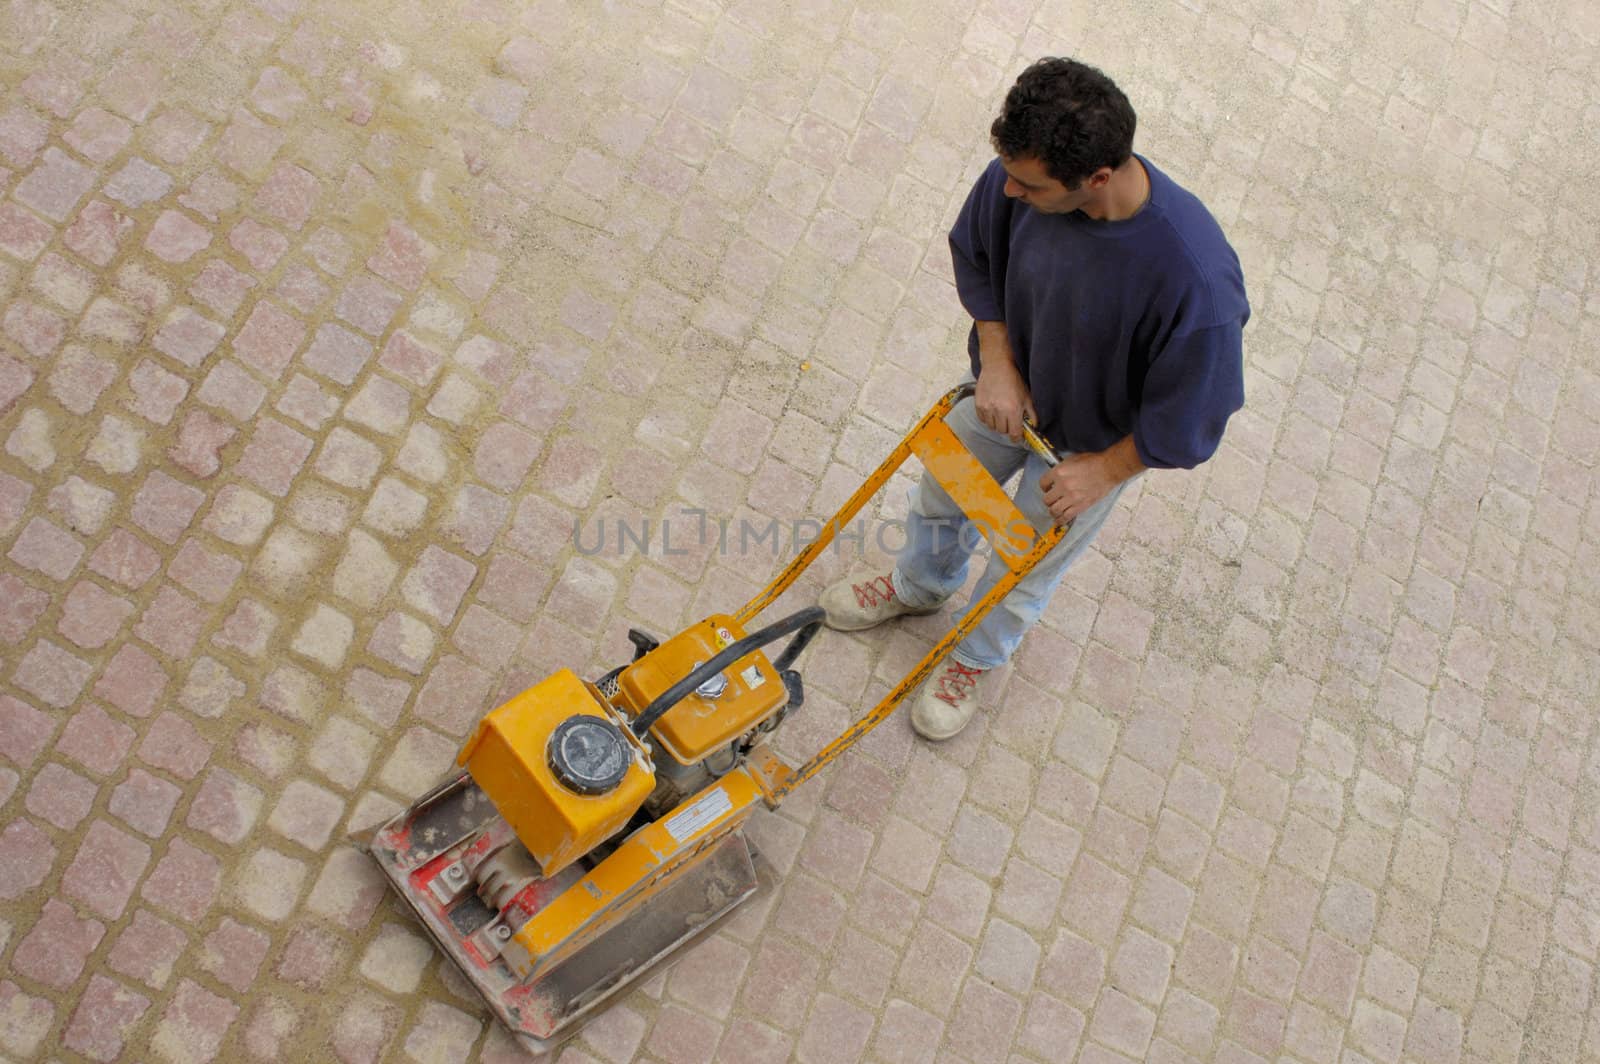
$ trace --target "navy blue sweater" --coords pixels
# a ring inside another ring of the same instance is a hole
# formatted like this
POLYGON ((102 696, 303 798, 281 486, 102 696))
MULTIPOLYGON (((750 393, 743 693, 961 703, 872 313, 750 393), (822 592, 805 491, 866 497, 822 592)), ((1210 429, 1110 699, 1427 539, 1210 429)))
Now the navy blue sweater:
MULTIPOLYGON (((1144 465, 1154 468, 1192 468, 1214 454, 1229 417, 1243 405, 1241 330, 1250 315, 1239 260, 1212 216, 1197 199, 1141 157, 1151 183, 1150 199, 1135 217, 1117 222, 1096 221, 1081 213, 1043 214, 1003 195, 1006 174, 997 158, 974 185, 950 235, 956 283, 963 305, 976 321, 1003 321, 1045 435, 1059 447, 1072 451, 1100 451, 1131 434, 1144 465)), ((972 373, 980 372, 976 327, 968 340, 972 373)))

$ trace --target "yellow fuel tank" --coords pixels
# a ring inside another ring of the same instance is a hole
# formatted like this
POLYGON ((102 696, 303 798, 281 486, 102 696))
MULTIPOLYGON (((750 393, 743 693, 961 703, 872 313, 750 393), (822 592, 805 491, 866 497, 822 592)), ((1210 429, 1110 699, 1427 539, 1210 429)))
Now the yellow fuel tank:
POLYGON ((465 767, 549 878, 621 829, 654 789, 654 770, 648 753, 593 687, 565 668, 486 714, 458 756, 457 763, 465 767), (562 772, 552 765, 552 739, 555 747, 592 752, 597 742, 605 746, 598 755, 619 779, 615 782, 576 778, 561 760, 562 772), (601 793, 581 793, 598 786, 601 793))
MULTIPOLYGON (((726 685, 716 685, 705 694, 691 693, 663 716, 651 731, 669 755, 682 764, 691 766, 767 719, 787 702, 788 694, 780 677, 764 653, 757 649, 734 663, 719 675, 726 685)), ((705 661, 746 634, 730 615, 716 614, 682 631, 624 670, 618 678, 618 703, 635 717, 654 699, 705 661)))

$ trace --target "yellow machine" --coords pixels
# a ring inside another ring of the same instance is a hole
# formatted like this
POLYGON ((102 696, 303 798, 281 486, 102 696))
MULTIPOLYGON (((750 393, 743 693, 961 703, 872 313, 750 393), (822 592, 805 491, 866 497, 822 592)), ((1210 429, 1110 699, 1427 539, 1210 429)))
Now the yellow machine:
MULTIPOLYGON (((572 1035, 596 1006, 704 932, 759 888, 752 851, 739 829, 758 804, 772 807, 890 715, 894 708, 1060 539, 1066 529, 1035 530, 943 422, 945 416, 973 387, 964 384, 937 402, 797 558, 738 613, 708 617, 663 643, 634 630, 635 659, 592 684, 563 669, 486 714, 458 756, 458 771, 374 833, 368 848, 419 919, 513 1033, 532 1051, 545 1051, 572 1035), (822 625, 822 611, 814 606, 750 632, 749 623, 787 589, 909 456, 914 454, 983 531, 1010 570, 880 703, 800 768, 785 765, 762 742, 803 700, 803 685, 792 665, 822 625), (787 636, 790 642, 771 660, 764 648, 787 636)), ((1058 459, 1030 425, 1028 443, 1053 464, 1058 459)))

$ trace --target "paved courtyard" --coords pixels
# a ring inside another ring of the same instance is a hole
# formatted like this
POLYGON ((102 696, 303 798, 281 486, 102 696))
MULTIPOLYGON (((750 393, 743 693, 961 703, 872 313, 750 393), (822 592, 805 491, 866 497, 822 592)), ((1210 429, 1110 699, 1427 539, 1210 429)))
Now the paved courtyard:
MULTIPOLYGON (((771 542, 738 537, 830 513, 964 363, 944 232, 988 153, 985 131, 1005 86, 1035 56, 1072 53, 1112 73, 1142 116, 1138 148, 1208 202, 1241 253, 1255 313, 1246 335, 1249 402, 1210 465, 1141 480, 1003 677, 996 706, 954 743, 929 746, 897 717, 751 831, 781 883, 671 971, 632 992, 557 1057, 562 1062, 938 1061, 1379 1064, 1600 1061, 1600 502, 1599 7, 1590 1, 1091 5, 1080 0, 445 0, 441 3, 6 0, 0 26, 0 1057, 19 1061, 510 1061, 522 1058, 348 840, 429 787, 483 710, 562 665, 593 676, 626 659, 630 624, 662 633, 742 602, 778 567, 771 542)), ((779 746, 803 756, 875 701, 944 629, 944 617, 854 637, 826 634, 807 655, 808 703, 779 746)), ((785 605, 861 559, 829 556, 785 605)), ((901 476, 874 517, 901 512, 901 476)))

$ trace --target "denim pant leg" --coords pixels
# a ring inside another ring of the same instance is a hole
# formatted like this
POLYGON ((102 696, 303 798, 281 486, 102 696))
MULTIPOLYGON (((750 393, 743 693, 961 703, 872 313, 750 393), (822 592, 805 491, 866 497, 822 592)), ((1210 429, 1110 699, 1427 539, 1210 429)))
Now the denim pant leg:
MULTIPOLYGON (((1067 569, 1090 546, 1125 487, 1126 481, 1078 517, 1063 540, 995 607, 952 652, 953 658, 968 667, 990 669, 1005 664, 1042 613, 1067 569)), ((952 528, 967 525, 954 501, 925 474, 913 492, 907 544, 895 570, 895 588, 909 605, 927 605, 949 596, 964 583, 967 560, 977 542, 972 534, 953 535, 952 528), (929 518, 949 520, 950 527, 939 529, 940 539, 928 535, 929 518)), ((1053 524, 1038 482, 1049 466, 1029 449, 978 423, 970 399, 957 406, 946 422, 1002 485, 1020 466, 1023 475, 1013 498, 1018 508, 1039 530, 1048 529, 1053 524)), ((956 623, 1009 571, 1004 561, 992 552, 967 604, 953 614, 956 623)))
MULTIPOLYGON (((915 607, 934 605, 953 595, 965 583, 968 560, 983 536, 933 477, 925 472, 910 493, 906 543, 899 554, 892 580, 897 594, 907 604, 915 607)), ((944 421, 997 483, 1003 485, 1023 466, 1029 451, 987 428, 976 417, 974 401, 969 397, 956 404, 944 421)))

